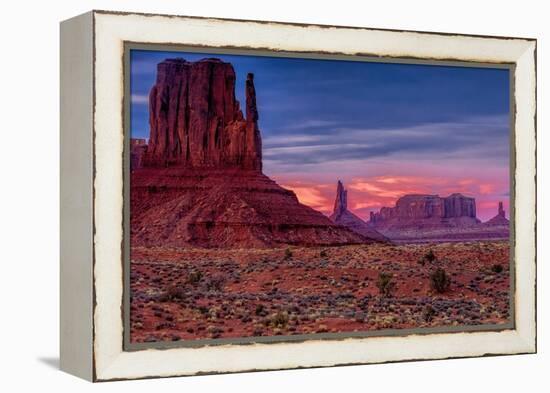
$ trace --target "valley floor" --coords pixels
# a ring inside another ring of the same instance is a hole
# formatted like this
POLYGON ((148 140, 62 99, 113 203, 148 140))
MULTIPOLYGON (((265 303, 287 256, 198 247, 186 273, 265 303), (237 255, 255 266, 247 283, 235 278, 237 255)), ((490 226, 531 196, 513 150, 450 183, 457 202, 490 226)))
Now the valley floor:
POLYGON ((275 249, 175 249, 134 247, 131 251, 131 292, 130 328, 131 342, 149 342, 321 333, 329 333, 424 327, 502 324, 510 320, 509 242, 505 241, 488 242, 396 245, 374 244, 357 246, 275 249), (452 280, 448 291, 440 294, 431 287, 430 275, 438 268, 443 268, 452 280), (393 290, 382 296, 377 285, 381 273, 390 274, 393 290), (431 250, 437 259, 430 263, 423 258, 431 250))

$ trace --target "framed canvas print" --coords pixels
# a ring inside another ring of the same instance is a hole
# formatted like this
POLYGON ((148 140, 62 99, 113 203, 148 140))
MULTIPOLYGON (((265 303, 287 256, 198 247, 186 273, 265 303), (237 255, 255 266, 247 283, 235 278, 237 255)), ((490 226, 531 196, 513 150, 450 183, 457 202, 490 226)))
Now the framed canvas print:
POLYGON ((536 352, 536 158, 536 43, 535 39, 479 36, 94 11, 61 23, 61 369, 93 381, 173 376, 526 353, 536 352))

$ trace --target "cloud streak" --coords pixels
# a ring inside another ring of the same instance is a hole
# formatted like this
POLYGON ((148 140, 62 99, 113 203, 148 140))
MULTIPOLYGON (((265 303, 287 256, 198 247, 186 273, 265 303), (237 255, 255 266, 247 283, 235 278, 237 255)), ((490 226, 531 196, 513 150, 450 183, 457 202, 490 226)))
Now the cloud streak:
POLYGON ((431 123, 398 128, 370 128, 364 127, 326 128, 322 129, 309 127, 293 128, 293 132, 284 129, 278 134, 264 138, 264 157, 272 163, 314 164, 319 162, 373 158, 391 156, 410 157, 422 160, 428 160, 456 158, 470 159, 475 158, 501 158, 506 161, 509 151, 507 138, 501 138, 506 134, 509 126, 507 116, 487 116, 452 122, 431 123))
POLYGON ((149 101, 149 99, 148 95, 144 94, 132 94, 131 97, 131 103, 135 105, 148 105, 149 101))
MULTIPOLYGON (((370 212, 377 212, 383 207, 393 207, 398 198, 408 194, 415 194, 438 195, 444 197, 456 192, 475 197, 478 211, 478 217, 485 221, 496 215, 498 201, 504 201, 505 209, 508 209, 508 198, 503 198, 501 194, 508 186, 507 182, 481 177, 452 177, 410 176, 389 176, 358 177, 344 182, 348 192, 348 208, 366 221, 368 221, 370 212)), ((276 175, 275 177, 283 187, 293 190, 301 202, 327 215, 332 213, 336 189, 336 183, 317 183, 312 179, 308 181, 302 180, 298 181, 287 179, 282 175, 276 175)))

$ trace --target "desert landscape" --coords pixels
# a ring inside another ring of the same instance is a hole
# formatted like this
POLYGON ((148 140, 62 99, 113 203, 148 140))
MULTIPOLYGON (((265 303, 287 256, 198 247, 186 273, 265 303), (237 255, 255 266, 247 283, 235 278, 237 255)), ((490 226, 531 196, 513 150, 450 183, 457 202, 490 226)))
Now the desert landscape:
POLYGON ((507 242, 479 242, 475 243, 444 243, 433 246, 419 245, 356 245, 325 248, 315 247, 293 247, 286 249, 233 250, 134 248, 131 277, 131 338, 136 342, 176 341, 203 338, 218 338, 348 332, 424 327, 499 324, 509 321, 509 254, 507 242), (438 268, 444 270, 450 282, 449 288, 435 286, 438 268), (436 258, 432 263, 425 260, 432 252, 436 258))
MULTIPOLYGON (((483 222, 477 216, 476 197, 453 192, 443 197, 433 194, 404 194, 395 199, 394 205, 370 211, 369 220, 363 219, 351 209, 345 183, 334 178, 334 206, 329 215, 306 204, 292 191, 265 174, 254 74, 246 75, 244 109, 236 97, 236 74, 233 65, 216 58, 205 58, 194 62, 175 57, 157 63, 156 78, 148 97, 149 137, 130 139, 130 312, 129 317, 130 341, 134 343, 352 332, 431 327, 497 325, 510 321, 510 264, 509 223, 502 202, 494 206, 495 216, 483 222)), ((351 188, 349 200, 358 198, 351 188)))

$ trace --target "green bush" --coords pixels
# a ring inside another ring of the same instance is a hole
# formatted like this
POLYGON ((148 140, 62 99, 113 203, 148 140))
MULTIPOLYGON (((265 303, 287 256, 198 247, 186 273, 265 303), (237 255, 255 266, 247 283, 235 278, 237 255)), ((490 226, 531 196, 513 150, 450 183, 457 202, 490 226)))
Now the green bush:
POLYGON ((383 296, 390 296, 393 291, 395 287, 395 283, 392 281, 393 275, 389 273, 382 272, 380 273, 379 274, 378 279, 376 285, 380 292, 383 296))
POLYGON ((450 277, 443 268, 437 268, 430 276, 431 288, 439 293, 447 292, 449 288, 451 283, 451 279, 450 277))

